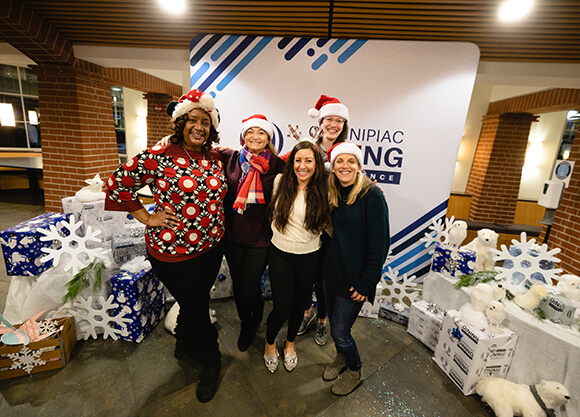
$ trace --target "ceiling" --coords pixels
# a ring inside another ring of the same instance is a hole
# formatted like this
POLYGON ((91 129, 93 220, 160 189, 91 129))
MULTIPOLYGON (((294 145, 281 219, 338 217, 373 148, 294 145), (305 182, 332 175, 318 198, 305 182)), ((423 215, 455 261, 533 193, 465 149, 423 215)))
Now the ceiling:
POLYGON ((166 15, 160 8, 156 0, 73 0, 21 0, 30 8, 54 27, 74 45, 90 45, 176 49, 188 49, 190 40, 198 33, 208 33, 294 37, 319 37, 406 40, 473 42, 479 46, 483 61, 574 63, 580 63, 580 0, 535 0, 535 7, 525 21, 511 24, 500 23, 496 17, 501 0, 485 0, 409 1, 305 1, 187 0, 187 11, 179 16, 166 15))

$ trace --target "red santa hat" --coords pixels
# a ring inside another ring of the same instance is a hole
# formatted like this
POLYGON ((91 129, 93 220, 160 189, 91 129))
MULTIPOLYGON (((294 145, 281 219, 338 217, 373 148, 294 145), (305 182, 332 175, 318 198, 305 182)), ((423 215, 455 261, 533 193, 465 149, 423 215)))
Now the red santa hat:
POLYGON ((349 119, 348 108, 337 99, 333 97, 329 97, 325 95, 321 95, 319 99, 314 108, 313 108, 308 111, 308 115, 313 118, 317 118, 319 123, 324 117, 329 116, 338 116, 344 118, 348 122, 349 119))
POLYGON ((213 127, 217 130, 219 123, 219 113, 215 107, 213 99, 211 95, 203 92, 198 89, 193 89, 187 93, 181 96, 178 102, 175 106, 171 115, 175 119, 180 116, 184 115, 197 108, 201 109, 209 114, 213 127))
POLYGON ((342 142, 332 146, 327 152, 327 158, 329 162, 329 169, 332 169, 334 162, 338 155, 345 154, 349 154, 354 155, 357 159, 361 168, 363 167, 363 156, 361 148, 353 142, 342 142))
POLYGON ((248 129, 253 127, 257 127, 265 131, 268 135, 271 141, 273 137, 273 130, 274 132, 273 126, 267 119, 265 115, 259 114, 255 114, 246 119, 242 120, 241 129, 241 136, 243 141, 245 134, 248 129))

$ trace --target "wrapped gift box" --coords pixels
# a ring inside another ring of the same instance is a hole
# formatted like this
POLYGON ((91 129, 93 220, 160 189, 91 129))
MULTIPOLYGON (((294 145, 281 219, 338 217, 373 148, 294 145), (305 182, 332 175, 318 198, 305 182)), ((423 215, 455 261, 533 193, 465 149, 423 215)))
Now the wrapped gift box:
MULTIPOLYGON (((526 279, 532 281, 536 284, 545 285, 547 284, 552 285, 551 280, 545 276, 541 271, 546 271, 554 268, 554 262, 543 259, 538 262, 540 270, 531 273, 528 277, 518 271, 514 271, 510 277, 509 272, 506 272, 508 279, 517 284, 519 284, 526 279)), ((511 245, 508 250, 511 255, 515 257, 522 255, 521 249, 517 246, 511 245)), ((528 256, 537 258, 540 252, 532 248, 528 249, 528 256)), ((509 269, 513 268, 513 261, 510 259, 506 259, 502 266, 509 269)))
POLYGON ((119 266, 139 256, 143 256, 147 257, 147 250, 145 240, 145 226, 132 227, 113 233, 111 243, 113 256, 115 263, 119 266))
POLYGON ((267 266, 261 278, 260 285, 260 286, 262 293, 262 298, 265 300, 271 300, 272 298, 272 293, 270 280, 269 273, 269 267, 267 266))
POLYGON ((381 317, 405 326, 408 326, 409 319, 410 313, 410 308, 406 304, 402 303, 398 303, 394 304, 387 299, 385 296, 381 301, 379 311, 379 317, 381 317))
POLYGON ((80 202, 74 197, 67 197, 62 199, 63 209, 65 213, 73 213, 76 221, 82 221, 83 225, 78 231, 84 235, 88 226, 93 230, 100 230, 101 234, 97 236, 102 240, 102 247, 110 248, 113 233, 125 228, 125 224, 127 217, 127 213, 118 211, 104 211, 105 200, 101 200, 90 202, 80 202))
MULTIPOLYGON (((126 224, 130 226, 139 226, 143 224, 138 221, 130 214, 126 213, 125 212, 126 216, 124 219, 126 224)), ((155 203, 151 203, 143 206, 151 215, 154 214, 155 210, 155 203)))
POLYGON ((0 243, 2 248, 7 274, 13 276, 36 276, 52 267, 53 263, 52 259, 43 263, 40 259, 47 255, 40 248, 49 248, 57 244, 50 241, 41 241, 40 238, 46 236, 38 232, 38 229, 49 229, 53 225, 64 233, 69 233, 67 229, 59 225, 59 222, 68 220, 66 214, 48 212, 0 232, 0 243))
POLYGON ((210 293, 210 299, 217 299, 233 297, 233 289, 232 280, 228 265, 225 257, 223 257, 219 272, 212 289, 210 293))
POLYGON ((549 294, 540 301, 539 307, 545 314, 546 318, 555 323, 565 325, 570 325, 574 320, 576 308, 568 299, 551 294, 549 294))
POLYGON ((438 341, 444 315, 444 311, 434 304, 429 303, 425 299, 411 304, 408 326, 408 332, 424 344, 429 348, 434 351, 438 341))
POLYGON ((470 395, 474 393, 477 382, 484 377, 490 376, 505 377, 509 369, 516 346, 518 336, 506 327, 499 324, 502 333, 482 332, 463 323, 459 318, 457 310, 449 310, 444 318, 439 340, 435 349, 434 360, 456 385, 464 395, 470 395))
POLYGON ((69 361, 73 350, 76 344, 76 336, 73 316, 65 318, 55 319, 57 326, 62 326, 62 330, 60 330, 54 338, 29 343, 27 346, 21 345, 5 345, 0 342, 0 380, 21 376, 64 367, 69 361))
POLYGON ((473 274, 473 269, 475 265, 476 253, 473 251, 465 249, 458 249, 454 250, 452 247, 437 242, 432 260, 432 265, 431 269, 435 272, 439 272, 454 278, 464 275, 469 275, 473 274))
POLYGON ((161 320, 164 315, 165 300, 164 299, 164 286, 158 279, 154 271, 149 267, 142 270, 136 273, 132 273, 124 270, 111 278, 111 289, 116 303, 120 304, 114 311, 115 316, 122 311, 126 313, 123 317, 132 319, 127 325, 127 331, 120 334, 119 339, 137 342, 141 342, 144 338, 161 320))

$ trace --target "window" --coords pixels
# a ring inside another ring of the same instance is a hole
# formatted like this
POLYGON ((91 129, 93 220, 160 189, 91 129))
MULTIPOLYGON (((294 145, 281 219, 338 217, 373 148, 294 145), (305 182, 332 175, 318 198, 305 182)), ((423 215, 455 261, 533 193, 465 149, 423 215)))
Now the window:
POLYGON ((111 87, 111 94, 112 106, 114 121, 117 145, 119 155, 121 159, 126 158, 127 148, 126 149, 125 130, 124 106, 123 91, 123 87, 113 86, 115 87, 111 87))
POLYGON ((580 112, 576 111, 569 111, 567 116, 567 120, 560 146, 557 160, 559 159, 567 160, 569 156, 570 150, 574 141, 578 127, 580 123, 580 112))
POLYGON ((40 120, 37 77, 27 68, 0 64, 0 148, 31 149, 41 149, 40 120))

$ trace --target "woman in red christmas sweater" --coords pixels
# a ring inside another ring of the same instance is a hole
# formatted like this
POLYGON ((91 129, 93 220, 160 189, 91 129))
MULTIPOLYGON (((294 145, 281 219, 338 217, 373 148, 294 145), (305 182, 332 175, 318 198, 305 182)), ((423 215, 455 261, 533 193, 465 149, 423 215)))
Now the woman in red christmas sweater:
POLYGON ((175 357, 190 364, 202 363, 203 367, 197 389, 197 398, 204 403, 212 399, 216 391, 221 364, 217 329, 211 324, 208 313, 210 297, 209 293, 219 270, 224 251, 224 216, 223 203, 227 190, 223 163, 219 154, 212 149, 212 144, 219 142, 218 131, 219 118, 211 96, 195 89, 180 98, 172 113, 172 124, 174 132, 168 146, 154 146, 140 153, 118 168, 108 179, 106 210, 126 210, 146 226, 146 240, 149 258, 157 275, 180 305, 180 312, 177 320, 175 357), (150 215, 143 207, 136 192, 145 185, 149 185, 156 204, 154 213, 150 215))

